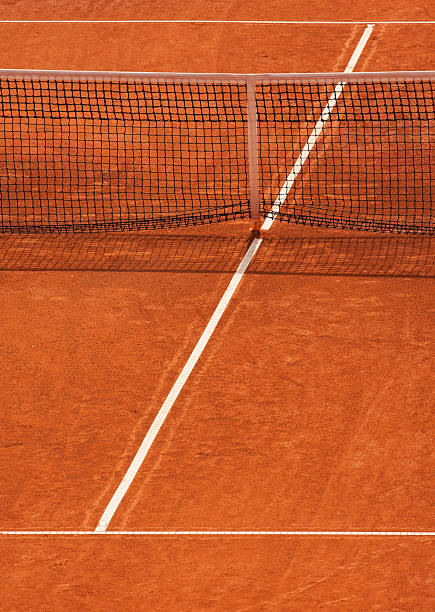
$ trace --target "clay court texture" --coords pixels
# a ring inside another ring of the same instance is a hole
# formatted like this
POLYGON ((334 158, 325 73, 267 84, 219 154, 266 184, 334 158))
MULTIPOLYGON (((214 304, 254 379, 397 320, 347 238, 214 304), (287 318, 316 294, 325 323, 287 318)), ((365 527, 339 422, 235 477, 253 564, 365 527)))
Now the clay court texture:
MULTIPOLYGON (((265 220, 260 236, 251 234, 251 219, 242 217, 223 223, 119 232, 0 234, 1 455, 0 576, 3 610, 301 611, 310 610, 433 610, 434 595, 433 335, 435 248, 431 236, 362 231, 265 220)), ((0 26, 0 69, 206 73, 302 73, 410 71, 434 70, 435 13, 431 2, 367 2, 173 2, 147 7, 141 2, 3 3, 0 26)))

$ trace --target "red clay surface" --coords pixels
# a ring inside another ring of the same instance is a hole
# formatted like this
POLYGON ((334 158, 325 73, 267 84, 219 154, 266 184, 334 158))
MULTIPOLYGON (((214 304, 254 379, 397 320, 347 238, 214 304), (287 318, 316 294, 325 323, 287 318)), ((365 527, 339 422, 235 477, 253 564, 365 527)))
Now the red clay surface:
MULTIPOLYGON (((423 531, 431 529, 430 455, 431 323, 431 255, 427 243, 394 244, 379 275, 343 269, 342 254, 333 265, 334 240, 347 234, 295 230, 275 225, 266 245, 295 235, 306 239, 305 250, 318 249, 307 272, 294 267, 294 246, 277 242, 281 273, 268 273, 263 254, 256 260, 257 272, 247 275, 109 527, 142 529, 358 529, 423 531), (291 263, 283 274, 282 257, 291 263), (317 259, 327 252, 330 264, 317 259)), ((235 238, 230 259, 235 265, 248 229, 241 223, 183 231, 192 253, 183 259, 191 269, 179 269, 181 260, 167 254, 169 268, 146 269, 147 261, 159 266, 158 249, 167 247, 172 231, 159 241, 135 235, 127 254, 113 237, 74 245, 57 241, 51 270, 49 241, 1 239, 0 278, 2 365, 2 493, 1 529, 93 529, 231 276, 223 242, 215 242, 213 262, 197 243, 201 237, 235 238), (40 252, 43 270, 35 270, 40 252)), ((351 538, 309 537, 173 538, 121 537, 5 537, 0 537, 2 588, 6 609, 299 610, 430 610, 433 585, 430 573, 433 539, 407 536, 351 538)), ((200 71, 342 70, 362 33, 362 26, 289 27, 285 29, 194 26, 155 26, 2 25, 0 45, 4 67, 200 71)), ((389 28, 379 29, 357 69, 386 69, 398 48, 412 49, 413 65, 399 63, 394 68, 430 68, 428 26, 390 35, 389 28)), ((397 4, 375 9, 369 18, 422 18, 422 5, 397 9, 397 4)), ((334 18, 361 16, 371 4, 334 7, 334 18)), ((128 18, 118 7, 92 5, 98 17, 128 18)), ((308 20, 324 3, 302 10, 299 2, 289 12, 308 20)), ((242 10, 214 7, 221 17, 242 18, 242 10)), ((8 17, 36 15, 23 5, 15 4, 8 17)), ((367 254, 367 243, 350 241, 346 249, 367 254)), ((243 18, 262 12, 253 5, 244 6, 243 18)), ((291 17, 281 4, 267 14, 291 17)), ((184 9, 165 5, 172 18, 184 9)), ((77 5, 64 10, 80 19, 77 5)), ((216 17, 200 3, 205 19, 216 17)), ((376 254, 389 248, 372 242, 376 254)))
POLYGON ((405 21, 410 20, 434 20, 433 3, 429 0, 412 3, 394 0, 387 3, 376 0, 356 0, 350 3, 346 0, 336 0, 333 5, 323 0, 306 1, 302 0, 286 3, 281 0, 269 0, 267 4, 252 0, 237 2, 225 0, 216 0, 211 4, 203 0, 177 1, 173 0, 163 3, 153 3, 145 4, 139 0, 126 2, 98 0, 77 1, 73 4, 64 0, 48 0, 41 4, 30 4, 24 0, 16 0, 11 7, 7 5, 2 9, 2 19, 85 19, 152 19, 257 20, 323 20, 327 21, 338 20, 360 20, 364 21, 385 20, 405 21))
POLYGON ((191 537, 175 538, 131 536, 75 537, 42 538, 16 537, 3 540, 0 568, 2 572, 3 596, 8 598, 8 610, 22 610, 24 601, 27 610, 152 610, 157 612, 226 611, 251 610, 255 611, 322 610, 352 611, 369 610, 432 610, 431 581, 428 569, 431 565, 433 550, 429 538, 346 538, 218 537, 191 537))
POLYGON ((165 396, 192 349, 229 280, 229 273, 219 275, 162 273, 157 280, 153 273, 139 272, 40 272, 22 272, 1 272, 0 299, 3 315, 0 323, 4 360, 0 373, 2 396, 2 466, 7 494, 0 512, 0 523, 3 528, 27 528, 38 523, 38 528, 93 528, 115 481, 121 477, 165 396))
POLYGON ((157 442, 147 458, 147 467, 138 474, 112 523, 113 528, 187 529, 190 524, 199 529, 287 529, 406 530, 411 524, 415 530, 430 530, 433 517, 430 493, 431 417, 431 326, 430 317, 431 301, 425 280, 272 276, 252 274, 245 278, 212 341, 176 403, 157 442))
POLYGON ((226 24, 171 24, 167 25, 145 24, 0 24, 0 51, 3 68, 23 68, 152 71, 200 72, 259 72, 338 71, 344 68, 349 57, 364 29, 363 25, 315 25, 309 26, 301 25, 287 26, 271 32, 270 26, 258 26, 226 24), (317 52, 312 52, 314 44, 317 52))

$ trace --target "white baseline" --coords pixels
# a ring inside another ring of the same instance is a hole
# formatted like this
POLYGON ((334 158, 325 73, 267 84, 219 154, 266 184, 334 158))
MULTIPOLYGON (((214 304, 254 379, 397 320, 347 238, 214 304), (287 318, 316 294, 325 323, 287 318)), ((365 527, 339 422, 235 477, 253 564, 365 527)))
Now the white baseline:
MULTIPOLYGON (((93 24, 104 23, 114 24, 118 23, 125 24, 133 23, 148 24, 243 24, 266 25, 291 25, 295 24, 308 25, 314 25, 319 24, 330 25, 366 25, 368 21, 347 21, 339 20, 335 21, 319 20, 308 21, 298 20, 198 20, 190 19, 168 20, 151 19, 119 20, 53 20, 0 20, 0 23, 10 23, 14 24, 27 23, 54 23, 58 24, 67 23, 93 24)), ((371 24, 398 25, 435 25, 435 20, 405 21, 375 21, 370 20, 371 24)))
POLYGON ((143 530, 128 531, 122 530, 91 531, 87 530, 79 531, 75 531, 71 530, 67 531, 54 530, 12 531, 0 531, 0 536, 84 536, 89 535, 93 536, 110 535, 153 536, 371 536, 413 536, 422 537, 435 536, 435 532, 413 531, 321 531, 285 530, 281 531, 277 530, 241 530, 237 531, 223 530, 175 530, 171 531, 155 530, 143 530))

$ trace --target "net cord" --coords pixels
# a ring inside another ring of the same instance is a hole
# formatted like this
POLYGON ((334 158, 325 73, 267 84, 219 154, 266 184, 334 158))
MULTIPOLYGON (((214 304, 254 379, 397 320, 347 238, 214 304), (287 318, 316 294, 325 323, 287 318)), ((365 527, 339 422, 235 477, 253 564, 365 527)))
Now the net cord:
POLYGON ((395 71, 373 72, 355 72, 351 73, 341 72, 315 73, 187 73, 143 72, 93 71, 55 70, 9 69, 0 69, 0 78, 5 78, 56 79, 63 78, 83 80, 132 80, 161 80, 199 82, 229 81, 247 83, 251 78, 257 82, 265 80, 274 82, 285 81, 297 81, 306 80, 312 82, 337 82, 337 80, 352 82, 371 80, 382 81, 396 80, 435 79, 435 71, 395 71))

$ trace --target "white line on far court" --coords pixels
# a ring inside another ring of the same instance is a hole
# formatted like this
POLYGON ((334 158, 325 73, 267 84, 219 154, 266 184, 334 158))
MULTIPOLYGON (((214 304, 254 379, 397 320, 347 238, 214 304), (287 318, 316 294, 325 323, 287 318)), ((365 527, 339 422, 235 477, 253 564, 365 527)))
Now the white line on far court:
MULTIPOLYGON (((315 21, 287 20, 198 20, 190 19, 168 20, 151 19, 119 20, 55 20, 0 20, 0 23, 25 24, 32 23, 42 23, 46 24, 53 23, 60 24, 65 23, 96 24, 100 23, 119 24, 139 23, 140 24, 243 24, 266 25, 356 25, 366 25, 369 21, 331 21, 319 20, 315 21)), ((376 24, 393 25, 435 25, 435 20, 407 21, 374 21, 370 20, 370 23, 376 24)))
POLYGON ((111 530, 79 531, 75 531, 71 530, 67 531, 54 530, 36 531, 9 531, 0 531, 0 536, 70 536, 99 535, 160 536, 371 536, 417 536, 422 537, 435 536, 435 532, 399 531, 313 531, 295 530, 291 531, 287 530, 283 531, 259 530, 241 530, 237 531, 223 530, 176 530, 172 531, 168 530, 120 531, 111 530))
MULTIPOLYGON (((118 487, 110 500, 101 517, 95 530, 97 532, 105 532, 127 491, 134 479, 172 407, 199 359, 236 290, 246 270, 256 253, 262 241, 262 238, 254 238, 231 280, 206 327, 160 409, 118 487)), ((368 39, 373 28, 373 24, 369 24, 366 28, 346 67, 346 71, 351 72, 355 65, 368 39)), ((261 229, 269 229, 264 227, 270 220, 266 219, 261 229)), ((273 224, 273 215, 269 225, 273 224)))
POLYGON ((262 238, 254 238, 231 280, 201 336, 159 411, 138 450, 126 473, 106 508, 96 528, 98 532, 105 531, 119 505, 141 466, 151 446, 162 426, 174 403, 199 359, 236 290, 246 270, 262 242, 262 238))
MULTIPOLYGON (((325 124, 329 119, 330 115, 342 93, 346 82, 341 82, 336 85, 334 92, 331 95, 307 141, 293 166, 282 187, 274 203, 261 228, 264 231, 268 231, 271 227, 277 214, 284 203, 295 181, 322 131, 325 124)), ((365 29, 344 71, 346 73, 352 73, 357 62, 374 28, 374 24, 368 24, 365 29)))

